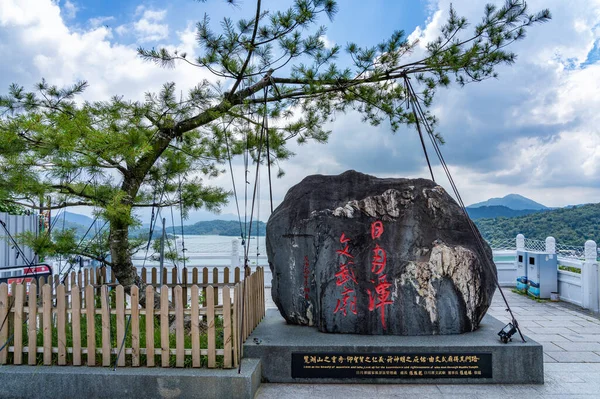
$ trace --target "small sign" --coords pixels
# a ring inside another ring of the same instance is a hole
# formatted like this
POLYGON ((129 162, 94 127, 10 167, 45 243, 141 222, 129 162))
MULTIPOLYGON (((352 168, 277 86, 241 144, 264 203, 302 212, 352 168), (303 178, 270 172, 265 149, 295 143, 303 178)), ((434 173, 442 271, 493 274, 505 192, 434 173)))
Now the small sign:
POLYGON ((0 282, 8 284, 8 294, 12 296, 12 284, 25 284, 25 291, 28 295, 30 286, 35 281, 36 285, 37 285, 41 277, 51 278, 52 274, 52 270, 50 266, 45 264, 37 264, 39 265, 23 266, 13 266, 0 268, 0 282))
POLYGON ((348 353, 292 353, 292 378, 331 378, 335 379, 352 378, 412 378, 416 379, 431 378, 492 378, 492 353, 486 353, 391 353, 382 354, 348 353))

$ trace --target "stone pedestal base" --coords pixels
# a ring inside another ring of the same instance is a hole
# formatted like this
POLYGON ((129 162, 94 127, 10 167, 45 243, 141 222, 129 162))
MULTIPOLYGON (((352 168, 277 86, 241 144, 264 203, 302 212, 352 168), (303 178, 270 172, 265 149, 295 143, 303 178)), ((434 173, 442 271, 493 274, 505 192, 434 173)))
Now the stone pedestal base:
POLYGON ((269 309, 266 317, 247 340, 244 346, 244 358, 261 359, 263 382, 276 383, 364 383, 479 384, 486 383, 509 384, 540 384, 544 383, 543 368, 543 350, 542 345, 526 337, 527 342, 523 343, 518 335, 513 336, 513 341, 506 344, 501 343, 497 334, 504 325, 492 316, 486 315, 477 331, 458 335, 428 336, 370 336, 347 334, 334 334, 320 333, 314 328, 287 324, 275 309, 269 309))

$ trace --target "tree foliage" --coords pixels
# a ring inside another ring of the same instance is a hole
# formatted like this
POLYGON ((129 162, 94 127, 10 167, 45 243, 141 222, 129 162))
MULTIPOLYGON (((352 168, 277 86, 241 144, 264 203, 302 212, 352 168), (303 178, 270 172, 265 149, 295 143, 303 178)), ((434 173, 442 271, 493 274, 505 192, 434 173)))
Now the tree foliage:
POLYGON ((4 202, 0 201, 0 212, 2 212, 14 215, 22 215, 27 213, 27 211, 24 207, 8 202, 4 202))
MULTIPOLYGON (((287 10, 273 12, 261 10, 261 1, 257 1, 256 13, 252 18, 235 21, 224 17, 218 31, 213 30, 208 14, 197 24, 197 40, 202 53, 193 60, 187 54, 165 49, 138 49, 141 56, 160 65, 174 67, 178 61, 208 70, 220 79, 219 89, 209 93, 220 100, 217 105, 211 103, 206 111, 227 110, 234 121, 243 122, 242 116, 249 118, 263 102, 273 103, 270 117, 283 119, 277 138, 285 141, 294 137, 301 142, 311 139, 325 141, 330 132, 324 129, 324 122, 333 119, 337 113, 357 109, 365 120, 376 126, 387 119, 394 132, 402 125, 414 123, 414 116, 408 106, 404 79, 412 78, 421 83, 421 98, 414 99, 430 105, 437 87, 450 85, 452 78, 461 85, 497 76, 495 68, 498 64, 512 64, 517 56, 506 47, 525 37, 527 27, 551 19, 548 9, 530 14, 524 0, 509 0, 501 7, 486 5, 482 21, 471 28, 467 21, 452 8, 438 38, 427 45, 427 52, 421 57, 411 57, 418 41, 409 41, 402 30, 395 31, 389 38, 369 47, 362 47, 350 42, 343 49, 339 44, 327 49, 323 39, 327 27, 307 29, 318 22, 322 14, 333 20, 338 5, 332 0, 295 0, 287 10), (351 65, 337 65, 337 59, 343 52, 351 58, 351 65), (259 94, 267 86, 270 93, 259 94)), ((428 120, 433 123, 435 118, 427 113, 428 120)))
MULTIPOLYGON (((52 208, 80 205, 92 206, 110 225, 109 241, 112 264, 118 279, 126 286, 138 281, 132 262, 128 230, 137 223, 131 211, 140 207, 179 205, 185 210, 201 207, 216 208, 227 199, 224 190, 206 185, 199 176, 213 176, 219 173, 219 163, 248 149, 255 162, 276 164, 292 155, 286 144, 289 140, 325 142, 330 134, 325 128, 327 122, 344 112, 358 111, 366 122, 377 125, 387 120, 393 132, 403 125, 416 123, 408 99, 429 106, 438 87, 448 85, 453 80, 462 85, 496 76, 495 67, 515 62, 515 55, 506 47, 524 37, 526 28, 551 18, 548 10, 530 14, 523 0, 509 0, 501 7, 486 5, 482 21, 472 27, 452 9, 439 37, 427 45, 423 56, 414 55, 417 43, 409 41, 400 29, 378 44, 366 47, 351 43, 326 48, 323 38, 327 28, 319 25, 323 17, 333 20, 338 7, 334 0, 294 0, 289 8, 279 11, 264 10, 262 0, 257 0, 254 14, 238 20, 224 18, 216 31, 207 14, 197 23, 198 57, 165 49, 139 49, 140 56, 159 65, 172 67, 184 63, 209 71, 215 79, 201 81, 184 96, 178 96, 174 84, 166 83, 160 93, 149 93, 143 102, 131 102, 119 97, 100 102, 77 102, 74 98, 86 88, 84 81, 62 90, 43 81, 32 93, 17 85, 10 86, 8 95, 0 97, 0 106, 4 111, 0 124, 0 200, 39 209, 40 199, 50 195, 52 208), (407 85, 412 78, 420 91, 416 98, 409 97, 407 85), (337 58, 343 53, 352 61, 348 64, 338 64, 337 58), (264 117, 269 119, 269 129, 264 129, 264 117)), ((422 116, 430 125, 435 123, 435 117, 427 112, 422 116)))
MULTIPOLYGON (((202 207, 215 210, 226 201, 227 192, 221 188, 206 185, 199 175, 214 176, 219 173, 218 164, 221 149, 214 145, 209 133, 197 130, 191 131, 179 140, 169 144, 151 163, 147 161, 148 154, 154 152, 153 141, 162 132, 149 122, 156 115, 167 120, 170 107, 176 101, 173 84, 166 84, 160 94, 148 95, 145 103, 131 102, 115 97, 108 101, 76 103, 74 99, 87 85, 83 82, 62 90, 41 81, 36 92, 26 92, 20 87, 12 85, 8 96, 0 97, 0 104, 7 111, 0 123, 0 197, 5 203, 39 209, 41 200, 47 202, 43 209, 82 205, 94 207, 99 218, 108 221, 111 229, 139 225, 131 210, 144 207, 182 206, 184 212, 202 207)), ((109 238, 105 234, 83 246, 72 230, 56 231, 52 237, 45 234, 34 239, 30 237, 29 243, 39 254, 50 255, 77 253, 106 260, 109 238)), ((139 240, 126 240, 124 249, 128 258, 140 244, 139 240)), ((187 105, 176 109, 181 116, 190 111, 187 105)))

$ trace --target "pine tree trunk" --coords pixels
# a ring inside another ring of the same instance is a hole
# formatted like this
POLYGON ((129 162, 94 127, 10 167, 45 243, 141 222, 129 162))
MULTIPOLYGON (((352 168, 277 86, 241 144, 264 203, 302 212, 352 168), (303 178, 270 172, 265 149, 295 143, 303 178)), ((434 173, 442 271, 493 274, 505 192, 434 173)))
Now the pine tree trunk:
MULTIPOLYGON (((109 242, 111 257, 112 269, 119 284, 123 286, 126 292, 129 293, 132 285, 138 286, 139 290, 139 301, 142 306, 146 306, 146 293, 145 289, 147 284, 143 282, 137 272, 137 268, 133 264, 129 250, 129 226, 126 224, 120 224, 114 221, 110 223, 110 231, 109 242)), ((154 301, 154 307, 157 308, 160 304, 160 297, 155 290, 154 301)))
MULTIPOLYGON (((142 307, 145 307, 148 300, 145 289, 148 284, 144 283, 137 273, 137 269, 133 264, 129 250, 129 245, 128 234, 129 226, 125 225, 119 225, 115 223, 111 223, 109 242, 112 261, 112 268, 118 281, 124 288, 125 292, 129 294, 132 285, 138 286, 139 290, 139 302, 142 307)), ((160 296, 156 290, 154 290, 154 309, 160 308, 160 296)), ((187 315, 184 319, 184 327, 188 332, 191 327, 191 318, 187 315)), ((174 329, 175 316, 169 316, 170 329, 174 329)), ((206 328, 205 324, 201 319, 199 322, 202 329, 206 328)), ((172 301, 168 303, 171 310, 174 307, 172 301)))

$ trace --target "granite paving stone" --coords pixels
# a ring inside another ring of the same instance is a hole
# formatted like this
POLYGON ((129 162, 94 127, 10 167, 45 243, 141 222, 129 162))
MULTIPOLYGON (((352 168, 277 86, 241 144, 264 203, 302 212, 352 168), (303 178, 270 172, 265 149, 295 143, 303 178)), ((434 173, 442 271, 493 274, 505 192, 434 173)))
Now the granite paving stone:
MULTIPOLYGON (((553 345, 565 350, 574 352, 579 351, 587 351, 600 352, 600 342, 559 342, 553 345)), ((546 344, 543 344, 544 348, 544 351, 546 351, 546 344)))
MULTIPOLYGON (((580 327, 580 325, 570 320, 539 320, 535 321, 535 323, 542 327, 551 327, 555 328, 564 327, 580 327)), ((524 321, 527 322, 529 321, 524 321)))
POLYGON ((549 354, 550 353, 544 352, 543 356, 545 365, 547 363, 554 363, 558 362, 549 354))
POLYGON ((519 324, 519 326, 524 327, 542 327, 542 322, 546 322, 543 320, 539 321, 529 320, 520 320, 517 316, 516 318, 519 324))
POLYGON ((440 389, 437 385, 414 385, 410 384, 394 385, 389 385, 376 385, 376 392, 377 396, 384 395, 392 395, 400 393, 405 394, 419 395, 424 394, 440 394, 442 393, 440 389))
POLYGON ((577 323, 580 327, 571 327, 571 328, 576 329, 580 331, 580 328, 581 327, 582 328, 590 330, 591 333, 596 333, 594 334, 600 333, 600 324, 596 324, 588 320, 582 320, 584 319, 577 321, 573 321, 576 325, 577 323))
POLYGON ((579 334, 574 333, 570 334, 558 334, 561 336, 572 342, 600 342, 600 336, 596 334, 579 334))
POLYGON ((552 342, 569 341, 569 339, 562 335, 558 334, 540 334, 536 333, 530 335, 531 338, 541 343, 548 342, 552 342))
POLYGON ((572 351, 568 352, 567 351, 563 352, 552 352, 551 357, 560 363, 575 363, 573 362, 582 363, 600 363, 600 356, 593 352, 589 351, 572 351))
POLYGON ((545 319, 555 321, 553 320, 572 321, 588 321, 579 315, 547 315, 543 317, 545 319))
MULTIPOLYGON (((543 351, 546 352, 559 352, 566 351, 566 349, 560 345, 552 342, 545 342, 541 345, 543 345, 543 351)), ((568 343, 564 343, 567 344, 574 344, 570 342, 568 343)), ((589 350, 587 349, 580 349, 583 350, 589 350)), ((562 341, 561 344, 563 344, 562 341)), ((591 350, 593 349, 588 349, 591 350)))
POLYGON ((532 327, 534 328, 527 328, 527 330, 534 334, 548 334, 555 335, 568 334, 573 334, 575 331, 566 327, 542 327, 538 328, 532 327))
POLYGON ((584 383, 585 381, 582 377, 575 373, 557 373, 553 375, 553 379, 556 381, 566 383, 584 383))
POLYGON ((501 394, 507 393, 502 385, 481 385, 473 384, 475 385, 457 384, 453 385, 449 384, 439 384, 438 387, 442 393, 453 394, 478 394, 487 397, 487 395, 496 393, 501 394))

